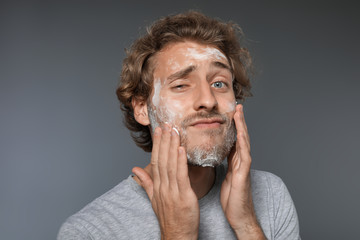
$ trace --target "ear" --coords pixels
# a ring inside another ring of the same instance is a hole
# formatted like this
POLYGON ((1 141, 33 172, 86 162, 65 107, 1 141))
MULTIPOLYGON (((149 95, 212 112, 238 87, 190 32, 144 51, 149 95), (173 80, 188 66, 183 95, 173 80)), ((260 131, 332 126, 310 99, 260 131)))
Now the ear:
POLYGON ((149 125, 150 123, 149 116, 148 118, 147 104, 145 101, 141 101, 135 98, 132 98, 132 106, 134 110, 134 116, 137 122, 145 126, 149 125))

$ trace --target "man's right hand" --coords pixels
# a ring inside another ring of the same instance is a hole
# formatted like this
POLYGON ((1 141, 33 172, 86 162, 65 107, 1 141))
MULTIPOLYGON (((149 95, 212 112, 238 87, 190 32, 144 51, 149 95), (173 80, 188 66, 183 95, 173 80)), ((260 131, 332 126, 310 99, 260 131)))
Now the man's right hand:
POLYGON ((153 141, 153 146, 151 158, 151 164, 147 166, 147 171, 138 167, 133 168, 133 173, 139 178, 141 186, 144 188, 152 204, 153 209, 159 222, 162 239, 197 239, 198 233, 200 214, 198 200, 191 186, 188 174, 187 156, 184 148, 180 146, 180 138, 177 132, 167 124, 164 124, 163 128, 156 128, 154 132, 153 141))

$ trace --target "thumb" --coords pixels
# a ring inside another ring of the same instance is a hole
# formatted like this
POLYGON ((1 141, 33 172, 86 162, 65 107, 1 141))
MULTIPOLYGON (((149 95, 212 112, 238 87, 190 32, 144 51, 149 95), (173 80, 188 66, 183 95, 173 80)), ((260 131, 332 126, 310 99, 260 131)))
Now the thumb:
POLYGON ((134 167, 132 170, 133 173, 137 176, 140 181, 140 185, 144 188, 150 200, 152 198, 153 194, 153 182, 149 174, 143 169, 139 167, 134 167))

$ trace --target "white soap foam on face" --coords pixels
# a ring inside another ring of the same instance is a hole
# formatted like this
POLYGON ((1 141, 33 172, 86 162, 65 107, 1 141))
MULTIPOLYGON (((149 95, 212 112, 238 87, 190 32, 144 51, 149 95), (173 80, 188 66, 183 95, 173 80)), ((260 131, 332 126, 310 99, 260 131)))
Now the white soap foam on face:
POLYGON ((176 71, 176 70, 180 69, 180 64, 172 58, 169 58, 167 62, 168 66, 170 66, 170 70, 172 71, 176 71))
POLYGON ((158 125, 159 127, 159 121, 160 123, 164 123, 166 122, 176 127, 176 119, 181 119, 182 115, 179 111, 182 107, 180 103, 176 101, 168 99, 163 98, 161 95, 162 83, 161 79, 156 79, 154 82, 154 94, 152 98, 152 104, 153 106, 150 113, 152 113, 152 117, 150 117, 150 122, 153 129, 154 130, 158 125))
MULTIPOLYGON (((190 48, 190 47, 186 49, 185 56, 190 59, 201 60, 206 60, 213 59, 220 60, 224 60, 227 62, 228 62, 227 58, 221 51, 216 48, 211 47, 207 47, 199 51, 197 48, 190 48)), ((233 75, 231 80, 232 82, 234 81, 234 77, 233 75)))
MULTIPOLYGON (((178 130, 181 130, 182 139, 186 139, 187 133, 185 128, 176 125, 176 121, 180 124, 179 120, 181 120, 183 116, 182 112, 183 112, 184 105, 179 101, 161 96, 161 91, 164 83, 159 78, 154 80, 154 94, 152 98, 152 105, 149 109, 149 117, 153 132, 160 123, 169 123, 176 131, 179 134, 178 130)), ((221 146, 217 145, 210 148, 204 145, 197 146, 191 149, 187 149, 187 156, 190 164, 206 167, 209 166, 215 166, 221 163, 225 156, 224 153, 229 151, 235 139, 233 130, 232 132, 231 130, 225 139, 225 144, 221 146)), ((185 55, 188 59, 205 60, 227 60, 224 54, 216 48, 208 47, 199 50, 196 48, 187 48, 185 51, 185 55)), ((168 62, 172 70, 177 70, 181 66, 173 59, 169 59, 168 62)), ((225 111, 228 112, 234 111, 236 104, 233 102, 228 102, 225 111)), ((232 125, 228 125, 227 131, 229 131, 232 125)))
POLYGON ((227 103, 227 107, 225 111, 226 113, 230 112, 234 112, 236 108, 236 101, 232 102, 229 102, 227 103))
POLYGON ((205 50, 205 51, 209 56, 213 56, 217 59, 220 60, 225 59, 223 60, 227 60, 226 56, 220 51, 218 49, 214 48, 207 47, 205 50))
POLYGON ((190 57, 197 60, 205 60, 210 58, 214 58, 218 60, 227 60, 226 56, 220 51, 218 49, 210 47, 206 47, 201 51, 195 48, 187 48, 187 52, 185 53, 186 57, 190 57))
MULTIPOLYGON (((228 153, 235 140, 235 131, 233 124, 229 124, 226 130, 227 133, 222 144, 217 144, 211 147, 205 145, 199 144, 201 145, 187 149, 187 153, 188 163, 191 165, 206 167, 213 167, 219 165, 224 159, 228 153)), ((186 129, 183 127, 176 126, 175 121, 182 119, 182 114, 179 114, 179 110, 181 109, 182 105, 178 101, 172 100, 168 100, 167 102, 169 106, 165 106, 165 102, 163 102, 164 99, 160 96, 155 96, 155 100, 159 97, 159 106, 153 106, 148 108, 150 122, 153 130, 161 123, 166 123, 171 124, 175 130, 179 135, 179 131, 181 128, 181 145, 186 147, 185 143, 189 141, 186 129)), ((233 104, 229 104, 229 108, 233 108, 233 104)), ((155 92, 160 93, 160 90, 155 92)))
POLYGON ((165 103, 160 104, 159 108, 158 106, 159 112, 159 119, 163 122, 167 122, 172 125, 174 126, 176 125, 176 121, 177 119, 181 119, 182 116, 183 115, 171 109, 171 102, 168 101, 167 104, 168 106, 165 105, 165 103))
POLYGON ((152 104, 157 107, 159 105, 160 101, 160 95, 161 85, 161 81, 159 78, 154 80, 154 94, 152 98, 152 104))
POLYGON ((188 152, 187 154, 187 158, 190 159, 191 159, 191 164, 196 166, 207 167, 214 167, 218 165, 222 162, 222 159, 219 159, 218 155, 215 148, 211 149, 213 150, 209 153, 201 149, 197 148, 198 149, 193 150, 193 154, 191 156, 188 152))

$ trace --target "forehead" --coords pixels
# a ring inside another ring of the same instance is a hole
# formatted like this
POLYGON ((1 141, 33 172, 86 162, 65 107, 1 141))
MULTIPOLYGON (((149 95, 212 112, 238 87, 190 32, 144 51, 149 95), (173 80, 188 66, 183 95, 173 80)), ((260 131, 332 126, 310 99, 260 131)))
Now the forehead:
POLYGON ((197 66, 203 64, 214 62, 220 62, 229 65, 228 61, 224 53, 223 53, 217 48, 211 45, 200 44, 195 42, 189 41, 182 42, 172 43, 167 46, 162 50, 155 55, 155 68, 154 74, 162 72, 170 73, 191 65, 197 66))

